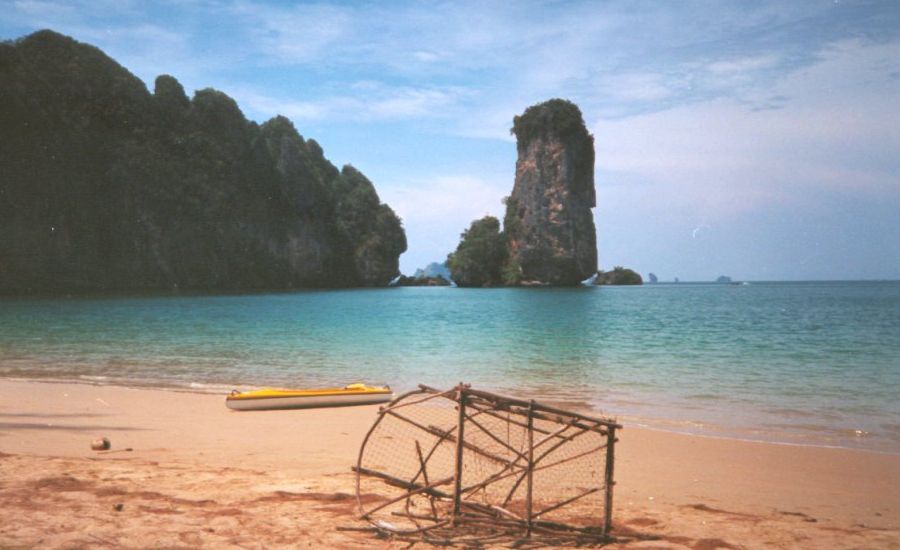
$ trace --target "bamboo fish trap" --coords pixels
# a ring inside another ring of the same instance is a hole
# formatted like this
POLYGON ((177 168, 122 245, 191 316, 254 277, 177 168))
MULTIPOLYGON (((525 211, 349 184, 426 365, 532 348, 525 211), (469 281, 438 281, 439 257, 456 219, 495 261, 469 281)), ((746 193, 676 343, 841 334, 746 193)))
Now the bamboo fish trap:
POLYGON ((404 394, 382 408, 362 444, 356 467, 359 514, 372 525, 371 529, 403 540, 476 546, 505 543, 602 543, 611 541, 615 432, 623 427, 613 420, 588 416, 535 402, 496 395, 461 384, 445 392, 425 386, 404 394))

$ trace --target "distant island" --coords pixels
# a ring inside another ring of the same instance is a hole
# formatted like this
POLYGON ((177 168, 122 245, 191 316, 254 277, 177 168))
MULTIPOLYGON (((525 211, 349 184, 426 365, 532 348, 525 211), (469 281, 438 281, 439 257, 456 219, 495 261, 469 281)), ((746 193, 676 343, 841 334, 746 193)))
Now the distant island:
POLYGON ((608 272, 598 271, 597 277, 593 280, 595 285, 639 285, 643 284, 643 280, 640 274, 630 269, 625 268, 621 266, 616 266, 613 270, 608 272))
POLYGON ((412 277, 419 278, 425 277, 427 278, 440 277, 447 280, 451 279, 451 274, 446 262, 443 263, 433 262, 424 267, 426 268, 418 268, 412 277))
POLYGON ((454 284, 450 276, 450 272, 446 262, 442 263, 432 262, 424 268, 418 268, 412 276, 401 275, 391 281, 390 285, 395 287, 412 286, 450 286, 454 284))
POLYGON ((609 273, 597 270, 596 232, 591 209, 597 204, 594 177, 594 139, 587 129, 580 110, 572 101, 552 99, 526 109, 522 115, 514 117, 511 131, 517 138, 516 176, 512 192, 505 200, 506 210, 502 228, 499 220, 491 215, 475 221, 463 232, 456 250, 448 256, 447 262, 452 280, 460 287, 523 286, 576 286, 594 276, 596 284, 642 284, 640 275, 620 267, 609 273))
POLYGON ((372 183, 353 166, 334 167, 314 140, 303 138, 288 119, 278 116, 260 125, 246 119, 233 99, 214 89, 199 90, 189 99, 175 77, 161 75, 150 94, 144 83, 98 49, 46 29, 12 42, 0 42, 0 198, 0 294, 73 293, 98 291, 180 289, 213 290, 286 289, 308 287, 384 286, 399 274, 398 259, 408 246, 401 222, 389 206, 381 202, 372 183))
POLYGON ((452 282, 441 275, 431 276, 409 276, 401 275, 396 280, 392 281, 391 285, 394 286, 406 287, 411 286, 427 286, 431 287, 436 286, 451 286, 452 282))

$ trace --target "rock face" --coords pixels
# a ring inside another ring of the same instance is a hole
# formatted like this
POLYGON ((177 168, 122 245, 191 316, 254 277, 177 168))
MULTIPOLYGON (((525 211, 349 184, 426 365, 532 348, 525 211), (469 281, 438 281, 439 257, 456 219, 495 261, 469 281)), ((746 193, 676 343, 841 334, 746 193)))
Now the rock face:
POLYGON ((248 121, 230 97, 212 89, 197 91, 190 100, 179 83, 169 75, 157 78, 153 95, 140 80, 97 49, 50 31, 41 31, 17 41, 0 44, 0 294, 61 293, 118 290, 186 289, 211 290, 385 285, 398 274, 398 257, 407 247, 401 222, 389 207, 381 203, 372 183, 355 168, 332 166, 315 140, 302 138, 288 119, 279 116, 261 125, 248 121))
POLYGON ((593 137, 588 133, 579 108, 569 101, 554 99, 529 108, 520 116, 515 117, 512 132, 516 135, 518 155, 514 188, 508 200, 504 226, 509 252, 509 262, 506 271, 506 284, 539 283, 553 285, 575 285, 597 272, 596 232, 591 211, 595 204, 593 137))

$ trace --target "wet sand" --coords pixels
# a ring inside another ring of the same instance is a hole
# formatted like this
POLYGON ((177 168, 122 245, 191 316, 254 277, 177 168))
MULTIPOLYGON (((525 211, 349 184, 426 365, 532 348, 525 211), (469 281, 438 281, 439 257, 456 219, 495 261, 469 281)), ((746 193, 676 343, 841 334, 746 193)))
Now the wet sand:
MULTIPOLYGON (((223 396, 119 387, 2 380, 0 392, 0 547, 326 547, 347 548, 408 546, 363 533, 338 531, 337 526, 365 526, 356 517, 355 479, 351 471, 363 437, 375 417, 376 407, 236 413, 225 408, 223 396), (90 441, 103 435, 113 442, 109 452, 90 451, 90 441)), ((900 456, 852 450, 794 446, 698 437, 630 427, 626 423, 617 450, 614 515, 615 533, 639 533, 653 539, 614 544, 607 548, 900 548, 900 456)))

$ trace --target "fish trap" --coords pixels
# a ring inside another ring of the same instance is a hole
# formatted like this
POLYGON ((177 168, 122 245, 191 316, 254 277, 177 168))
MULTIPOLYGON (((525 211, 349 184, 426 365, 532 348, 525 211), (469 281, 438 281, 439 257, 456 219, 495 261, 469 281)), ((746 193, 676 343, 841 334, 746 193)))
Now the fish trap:
POLYGON ((383 408, 362 443, 356 467, 359 514, 379 533, 407 540, 422 540, 439 544, 483 545, 507 542, 580 543, 603 543, 611 540, 615 432, 622 427, 613 420, 592 417, 530 401, 501 396, 462 385, 443 392, 426 386, 402 395, 383 408))

